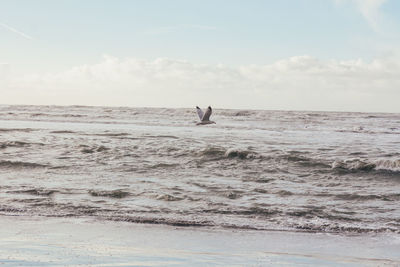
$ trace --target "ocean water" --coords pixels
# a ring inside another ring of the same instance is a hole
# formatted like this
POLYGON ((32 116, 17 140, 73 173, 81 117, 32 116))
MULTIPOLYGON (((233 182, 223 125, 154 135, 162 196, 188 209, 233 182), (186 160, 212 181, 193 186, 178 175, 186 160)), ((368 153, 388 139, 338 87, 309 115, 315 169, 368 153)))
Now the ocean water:
POLYGON ((274 111, 232 110, 215 109, 212 118, 217 124, 196 126, 197 116, 195 109, 129 108, 120 107, 52 106, 4 106, 0 107, 0 214, 20 216, 70 217, 199 227, 203 226, 242 229, 277 230, 346 233, 383 232, 400 233, 400 114, 274 111))

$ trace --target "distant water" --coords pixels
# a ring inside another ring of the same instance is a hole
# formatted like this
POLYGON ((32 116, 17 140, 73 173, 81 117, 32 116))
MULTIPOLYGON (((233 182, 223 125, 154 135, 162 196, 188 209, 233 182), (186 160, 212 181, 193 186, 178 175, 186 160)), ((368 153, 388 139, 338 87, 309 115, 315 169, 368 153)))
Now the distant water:
POLYGON ((0 214, 11 215, 73 217, 91 217, 97 219, 188 226, 212 226, 228 228, 350 233, 371 232, 392 232, 400 235, 400 114, 309 112, 285 111, 215 110, 212 118, 218 124, 196 127, 197 115, 194 109, 121 108, 73 106, 68 107, 50 106, 0 106, 0 214))

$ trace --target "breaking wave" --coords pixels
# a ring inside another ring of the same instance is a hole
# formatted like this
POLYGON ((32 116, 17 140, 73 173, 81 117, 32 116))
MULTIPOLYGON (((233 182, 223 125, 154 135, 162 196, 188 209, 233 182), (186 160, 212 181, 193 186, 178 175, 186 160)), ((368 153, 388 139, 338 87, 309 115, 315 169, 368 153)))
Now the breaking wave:
POLYGON ((380 171, 392 173, 400 173, 400 159, 390 160, 392 159, 384 159, 372 161, 359 159, 351 159, 347 160, 337 160, 332 163, 332 169, 347 172, 345 171, 352 172, 356 172, 361 171, 365 172, 376 171, 380 171))
POLYGON ((231 148, 227 149, 220 147, 209 147, 199 152, 199 155, 203 157, 215 159, 238 159, 242 160, 247 159, 261 158, 261 155, 253 151, 231 148))

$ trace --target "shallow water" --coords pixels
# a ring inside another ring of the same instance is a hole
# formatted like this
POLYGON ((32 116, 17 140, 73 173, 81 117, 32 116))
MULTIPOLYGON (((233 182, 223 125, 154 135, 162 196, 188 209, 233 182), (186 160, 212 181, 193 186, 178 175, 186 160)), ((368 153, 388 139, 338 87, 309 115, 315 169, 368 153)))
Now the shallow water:
POLYGON ((0 182, 0 214, 69 217, 92 217, 102 220, 116 220, 175 225, 210 226, 252 229, 296 230, 322 232, 400 232, 400 114, 264 111, 215 110, 212 118, 217 124, 196 127, 197 115, 194 109, 114 108, 109 107, 59 106, 0 106, 0 182))
POLYGON ((348 235, 324 233, 315 234, 274 231, 242 230, 190 227, 178 227, 144 224, 134 224, 127 222, 115 222, 76 218, 50 218, 0 216, 0 263, 6 266, 161 266, 238 266, 342 266, 352 267, 367 266, 400 266, 400 239, 391 233, 374 234, 356 234, 348 235))

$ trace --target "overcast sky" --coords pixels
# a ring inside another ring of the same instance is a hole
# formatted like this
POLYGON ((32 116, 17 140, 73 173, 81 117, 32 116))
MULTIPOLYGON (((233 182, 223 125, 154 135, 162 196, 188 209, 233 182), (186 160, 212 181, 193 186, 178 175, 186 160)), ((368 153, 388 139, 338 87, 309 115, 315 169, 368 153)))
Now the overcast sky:
POLYGON ((0 82, 1 104, 99 105, 115 106, 187 107, 212 105, 217 108, 356 111, 400 112, 400 0, 252 0, 246 1, 236 0, 142 0, 84 0, 0 0, 0 82))

